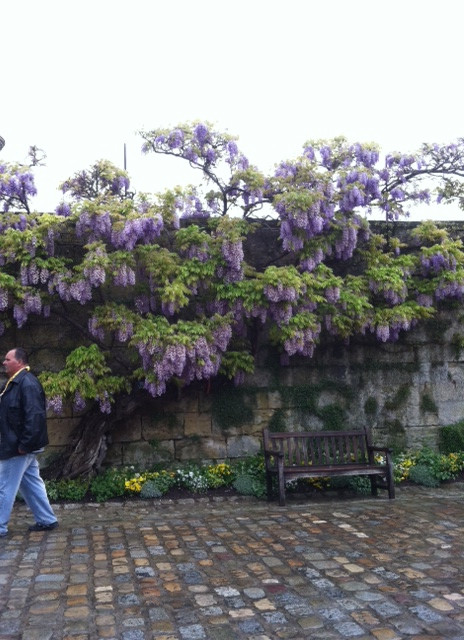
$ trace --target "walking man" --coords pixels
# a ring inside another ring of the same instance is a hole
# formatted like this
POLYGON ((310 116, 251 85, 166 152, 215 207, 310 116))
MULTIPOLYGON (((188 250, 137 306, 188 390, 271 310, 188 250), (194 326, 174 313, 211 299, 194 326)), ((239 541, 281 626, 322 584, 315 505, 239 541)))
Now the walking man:
POLYGON ((0 394, 0 537, 6 537, 8 524, 18 490, 33 514, 36 522, 28 528, 32 531, 47 531, 57 527, 58 523, 47 496, 45 485, 40 475, 37 456, 48 442, 45 395, 39 380, 30 372, 26 351, 21 348, 14 348, 6 354, 3 364, 8 379, 0 394))

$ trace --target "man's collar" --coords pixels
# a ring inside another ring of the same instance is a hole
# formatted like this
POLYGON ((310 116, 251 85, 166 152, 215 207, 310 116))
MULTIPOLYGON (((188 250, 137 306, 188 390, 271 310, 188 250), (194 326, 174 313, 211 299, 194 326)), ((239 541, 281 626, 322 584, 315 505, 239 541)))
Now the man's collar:
POLYGON ((31 370, 29 366, 25 366, 20 369, 7 380, 7 384, 18 380, 18 378, 23 377, 21 374, 25 373, 31 370))

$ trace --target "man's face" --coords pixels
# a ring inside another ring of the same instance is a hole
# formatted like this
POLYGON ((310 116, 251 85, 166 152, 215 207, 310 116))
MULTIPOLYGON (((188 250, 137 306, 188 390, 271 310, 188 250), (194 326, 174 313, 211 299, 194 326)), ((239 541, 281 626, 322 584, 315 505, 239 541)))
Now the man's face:
POLYGON ((10 350, 6 355, 3 364, 6 373, 9 379, 12 376, 24 366, 24 364, 16 359, 14 350, 10 350))

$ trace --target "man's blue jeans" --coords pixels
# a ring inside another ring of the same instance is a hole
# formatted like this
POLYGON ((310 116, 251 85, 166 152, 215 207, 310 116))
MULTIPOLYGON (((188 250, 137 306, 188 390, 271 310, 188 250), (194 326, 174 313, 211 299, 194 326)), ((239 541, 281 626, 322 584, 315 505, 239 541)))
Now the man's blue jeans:
POLYGON ((40 475, 38 462, 35 453, 16 456, 5 460, 0 460, 0 534, 6 533, 9 520, 18 490, 33 514, 37 523, 46 525, 54 523, 57 519, 50 505, 47 495, 45 485, 40 475))

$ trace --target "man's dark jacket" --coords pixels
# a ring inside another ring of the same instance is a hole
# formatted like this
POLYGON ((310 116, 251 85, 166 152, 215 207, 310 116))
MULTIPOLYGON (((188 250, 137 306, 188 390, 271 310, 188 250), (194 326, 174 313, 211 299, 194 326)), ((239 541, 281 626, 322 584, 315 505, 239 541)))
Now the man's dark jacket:
POLYGON ((14 379, 10 381, 6 390, 0 400, 0 459, 7 459, 19 455, 19 451, 29 453, 36 451, 48 444, 45 395, 41 385, 37 378, 26 370, 22 370, 14 379))

